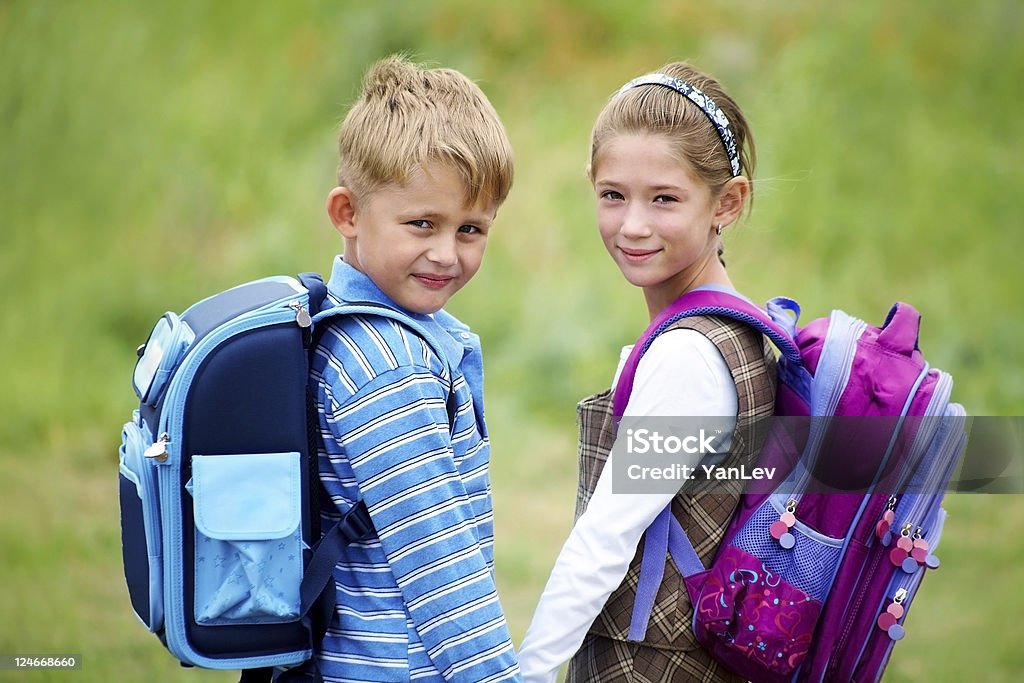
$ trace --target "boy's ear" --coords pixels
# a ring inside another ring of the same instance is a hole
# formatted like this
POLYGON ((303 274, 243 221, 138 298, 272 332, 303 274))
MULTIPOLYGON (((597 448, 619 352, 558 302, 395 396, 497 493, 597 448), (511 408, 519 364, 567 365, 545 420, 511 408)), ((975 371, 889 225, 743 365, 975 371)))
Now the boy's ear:
POLYGON ((728 181, 719 197, 714 219, 714 224, 728 225, 737 219, 742 211, 750 191, 750 182, 745 176, 738 176, 728 181))
POLYGON ((340 186, 335 188, 329 193, 326 204, 326 209, 329 216, 336 229, 343 237, 351 239, 356 237, 355 217, 356 213, 355 199, 351 190, 346 187, 340 186))

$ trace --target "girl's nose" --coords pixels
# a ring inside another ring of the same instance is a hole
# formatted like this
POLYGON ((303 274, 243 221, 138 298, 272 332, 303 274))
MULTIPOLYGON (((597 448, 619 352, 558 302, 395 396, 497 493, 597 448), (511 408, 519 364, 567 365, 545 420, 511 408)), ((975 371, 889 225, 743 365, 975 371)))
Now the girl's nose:
POLYGON ((647 237, 651 235, 651 231, 646 220, 641 212, 636 210, 626 210, 620 231, 623 236, 633 239, 637 239, 647 237))

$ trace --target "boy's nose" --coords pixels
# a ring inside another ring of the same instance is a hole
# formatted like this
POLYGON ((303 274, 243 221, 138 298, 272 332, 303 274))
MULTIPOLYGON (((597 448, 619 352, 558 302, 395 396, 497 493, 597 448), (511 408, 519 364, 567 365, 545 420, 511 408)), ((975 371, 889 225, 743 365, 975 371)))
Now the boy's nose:
POLYGON ((456 265, 458 259, 456 238, 443 235, 437 235, 431 243, 426 255, 430 261, 436 263, 440 266, 449 267, 456 265))

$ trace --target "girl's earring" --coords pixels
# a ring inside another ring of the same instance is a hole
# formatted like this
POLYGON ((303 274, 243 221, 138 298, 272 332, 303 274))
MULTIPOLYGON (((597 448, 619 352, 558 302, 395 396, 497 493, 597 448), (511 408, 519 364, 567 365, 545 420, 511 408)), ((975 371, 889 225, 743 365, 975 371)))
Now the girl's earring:
POLYGON ((722 227, 721 223, 719 223, 716 228, 716 235, 721 236, 722 232, 722 227))

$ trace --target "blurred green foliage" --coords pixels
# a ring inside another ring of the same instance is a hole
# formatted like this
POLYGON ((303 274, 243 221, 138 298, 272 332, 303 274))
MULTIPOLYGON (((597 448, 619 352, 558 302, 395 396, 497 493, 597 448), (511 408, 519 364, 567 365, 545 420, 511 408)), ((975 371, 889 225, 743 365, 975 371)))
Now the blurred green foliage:
MULTIPOLYGON (((270 274, 326 269, 340 245, 321 208, 333 183, 336 129, 367 65, 394 51, 462 70, 479 83, 502 115, 517 155, 517 182, 498 219, 483 271, 449 308, 477 329, 484 340, 498 526, 497 574, 517 642, 572 519, 576 400, 607 385, 619 347, 635 338, 645 323, 641 296, 621 279, 596 236, 591 192, 584 174, 590 125, 609 94, 628 78, 684 57, 719 77, 745 109, 759 144, 754 211, 726 240, 733 280, 755 300, 783 293, 801 300, 807 320, 839 307, 878 324, 894 300, 911 301, 924 315, 921 345, 930 361, 955 375, 955 397, 974 415, 1020 415, 1024 409, 1020 179, 1024 6, 1012 0, 814 3, 597 1, 525 2, 267 2, 6 0, 0 5, 0 349, 3 353, 0 401, 0 586, 0 652, 78 652, 85 668, 59 680, 229 680, 224 674, 180 670, 131 616, 121 577, 114 468, 119 428, 134 404, 128 382, 136 348, 158 316, 235 283, 270 274)), ((1014 540, 1024 509, 1014 496, 952 498, 943 569, 929 583, 890 668, 892 680, 1009 680, 1024 664, 1011 624, 1022 608, 1022 546, 1014 540)), ((0 672, 0 680, 57 680, 57 674, 0 672)))

